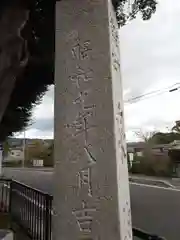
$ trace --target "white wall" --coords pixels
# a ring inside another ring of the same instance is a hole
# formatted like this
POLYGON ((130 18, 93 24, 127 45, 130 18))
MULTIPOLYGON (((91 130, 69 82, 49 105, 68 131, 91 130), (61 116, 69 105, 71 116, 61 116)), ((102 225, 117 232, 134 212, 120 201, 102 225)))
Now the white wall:
POLYGON ((12 161, 15 160, 13 161, 19 160, 23 160, 24 159, 24 155, 23 150, 19 149, 11 149, 8 153, 8 154, 4 159, 4 161, 12 161))

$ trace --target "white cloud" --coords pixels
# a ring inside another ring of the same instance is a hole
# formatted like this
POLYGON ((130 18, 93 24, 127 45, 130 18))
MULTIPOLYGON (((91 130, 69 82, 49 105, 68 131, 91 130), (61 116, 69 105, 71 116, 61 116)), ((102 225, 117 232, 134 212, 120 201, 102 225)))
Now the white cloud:
MULTIPOLYGON (((42 138, 44 139, 49 138, 53 138, 53 125, 54 119, 53 121, 54 115, 54 86, 50 86, 49 89, 42 99, 42 103, 34 108, 34 111, 32 120, 33 124, 26 129, 26 134, 25 134, 27 138, 42 138)), ((24 137, 24 133, 18 133, 14 136, 22 138, 24 137)))
POLYGON ((36 108, 34 110, 34 121, 38 120, 39 119, 52 119, 54 116, 54 97, 53 99, 54 91, 54 86, 50 86, 49 89, 44 97, 43 96, 42 103, 40 105, 36 106, 36 108))
MULTIPOLYGON (((133 21, 128 25, 124 27, 120 30, 120 37, 122 74, 124 86, 125 89, 130 89, 132 96, 128 94, 128 98, 146 93, 156 89, 164 88, 180 81, 180 69, 179 65, 180 61, 180 49, 179 45, 180 37, 180 31, 177 27, 177 23, 180 22, 180 17, 178 13, 180 9, 180 2, 172 3, 172 0, 161 0, 158 5, 156 13, 150 21, 144 22, 140 19, 133 21)), ((129 105, 125 105, 125 111, 127 135, 127 140, 135 140, 133 132, 134 131, 139 128, 149 130, 147 129, 166 131, 168 126, 170 128, 175 120, 180 119, 179 103, 180 99, 180 93, 178 92, 167 93, 142 101, 129 105)))
MULTIPOLYGON (((165 93, 149 99, 143 100, 145 101, 140 101, 134 104, 125 105, 125 115, 126 129, 133 132, 140 128, 143 130, 152 131, 156 130, 163 131, 167 130, 167 128, 171 128, 175 120, 180 119, 180 112, 179 108, 180 96, 180 92, 176 90, 176 92, 169 93, 165 93)), ((129 140, 133 140, 133 136, 127 139, 129 140)))
POLYGON ((180 18, 176 13, 178 8, 180 9, 180 3, 173 4, 171 0, 160 0, 156 12, 149 21, 143 21, 139 18, 124 27, 120 31, 120 39, 122 67, 122 74, 125 89, 131 87, 135 95, 137 95, 156 82, 160 81, 165 78, 168 82, 170 79, 178 79, 180 74, 179 64, 180 50, 179 45, 180 35, 180 31, 177 27, 178 18, 180 18))
POLYGON ((53 131, 44 131, 32 128, 33 129, 28 129, 25 133, 25 136, 24 134, 24 133, 22 133, 15 135, 17 138, 24 138, 24 135, 26 139, 27 138, 31 138, 44 139, 53 139, 53 131))

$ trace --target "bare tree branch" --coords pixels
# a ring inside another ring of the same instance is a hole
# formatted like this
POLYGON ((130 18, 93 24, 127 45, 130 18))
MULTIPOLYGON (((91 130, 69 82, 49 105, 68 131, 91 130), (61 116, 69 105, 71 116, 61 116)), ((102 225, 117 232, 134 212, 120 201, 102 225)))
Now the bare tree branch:
POLYGON ((144 131, 141 129, 139 130, 134 132, 134 134, 140 139, 144 141, 142 142, 146 142, 146 143, 150 141, 153 136, 158 132, 154 131, 144 131))

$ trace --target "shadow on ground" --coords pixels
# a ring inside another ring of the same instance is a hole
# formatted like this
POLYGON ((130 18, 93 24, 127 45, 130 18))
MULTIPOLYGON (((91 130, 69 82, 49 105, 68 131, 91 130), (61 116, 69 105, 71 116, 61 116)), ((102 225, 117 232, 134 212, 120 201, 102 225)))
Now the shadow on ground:
POLYGON ((16 224, 12 222, 11 221, 10 216, 7 214, 0 214, 0 229, 11 229, 9 230, 13 231, 14 235, 14 240, 30 240, 29 236, 28 238, 27 236, 20 227, 16 224))

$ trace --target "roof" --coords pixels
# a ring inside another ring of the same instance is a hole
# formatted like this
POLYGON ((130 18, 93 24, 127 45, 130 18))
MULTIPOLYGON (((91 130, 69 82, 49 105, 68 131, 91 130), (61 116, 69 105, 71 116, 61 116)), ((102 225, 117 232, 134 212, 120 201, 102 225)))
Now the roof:
POLYGON ((127 145, 128 148, 144 148, 146 143, 144 142, 128 142, 127 145))
POLYGON ((10 151, 15 151, 16 150, 23 151, 23 147, 16 146, 18 147, 14 146, 10 148, 10 151))
MULTIPOLYGON (((144 149, 146 147, 146 143, 144 142, 129 142, 128 144, 127 142, 127 146, 128 152, 133 152, 135 148, 138 149, 144 149)), ((152 145, 151 148, 155 150, 155 149, 159 149, 163 148, 165 150, 169 150, 167 149, 171 148, 172 145, 170 144, 155 144, 157 145, 152 145)), ((179 149, 180 147, 180 142, 179 144, 179 149)))
MULTIPOLYGON (((17 150, 17 147, 22 147, 24 142, 24 139, 22 138, 8 138, 8 143, 11 149, 12 148, 16 148, 17 150)), ((53 142, 53 139, 34 139, 26 138, 25 141, 27 145, 32 145, 36 142, 38 141, 43 143, 49 145, 53 142)))
POLYGON ((180 141, 178 140, 174 140, 173 142, 169 144, 169 146, 170 144, 169 149, 174 150, 172 149, 176 150, 180 150, 180 141))

